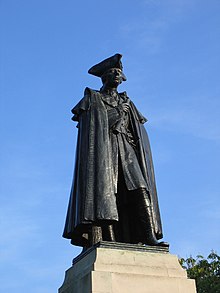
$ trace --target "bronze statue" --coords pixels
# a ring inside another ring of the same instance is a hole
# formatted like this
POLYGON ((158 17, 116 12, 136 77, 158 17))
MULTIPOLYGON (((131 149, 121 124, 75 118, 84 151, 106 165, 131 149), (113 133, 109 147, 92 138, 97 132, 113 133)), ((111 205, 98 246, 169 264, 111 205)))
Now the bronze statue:
POLYGON ((125 92, 119 93, 117 88, 126 78, 122 70, 121 54, 116 54, 89 69, 89 73, 102 79, 103 86, 99 91, 86 88, 83 99, 73 108, 73 120, 78 122, 78 135, 74 176, 63 237, 70 239, 72 244, 87 248, 102 240, 135 244, 139 243, 156 246, 169 246, 164 242, 157 242, 163 237, 154 174, 151 152, 147 134, 144 125, 147 120, 137 109, 125 92))

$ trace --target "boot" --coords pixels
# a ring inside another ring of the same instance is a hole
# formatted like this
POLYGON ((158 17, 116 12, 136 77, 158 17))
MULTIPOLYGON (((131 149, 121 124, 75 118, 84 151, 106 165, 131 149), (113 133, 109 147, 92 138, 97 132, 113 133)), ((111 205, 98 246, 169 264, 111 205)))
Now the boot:
POLYGON ((169 244, 165 242, 159 242, 156 237, 154 230, 154 226, 152 213, 151 209, 150 202, 148 195, 145 189, 141 189, 139 195, 140 196, 138 202, 137 212, 138 222, 140 224, 142 233, 144 233, 143 238, 142 236, 144 244, 146 244, 152 246, 158 246, 169 247, 169 244))
POLYGON ((149 206, 147 207, 146 208, 146 219, 144 224, 147 226, 145 226, 146 234, 146 242, 145 244, 153 246, 156 246, 169 247, 169 245, 168 243, 163 241, 159 242, 156 237, 154 231, 153 219, 152 214, 151 207, 149 206))
POLYGON ((102 241, 102 228, 99 226, 94 225, 92 226, 91 227, 91 231, 89 233, 89 238, 88 243, 89 241, 89 247, 90 247, 96 244, 101 241, 102 241))

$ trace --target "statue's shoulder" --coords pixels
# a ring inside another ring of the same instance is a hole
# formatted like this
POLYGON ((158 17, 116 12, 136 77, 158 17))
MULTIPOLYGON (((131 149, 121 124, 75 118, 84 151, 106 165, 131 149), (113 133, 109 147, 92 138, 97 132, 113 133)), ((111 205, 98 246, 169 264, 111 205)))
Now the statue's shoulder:
POLYGON ((74 115, 72 118, 72 120, 77 121, 79 121, 79 116, 85 111, 89 109, 90 105, 91 95, 93 90, 87 87, 86 87, 84 91, 84 95, 82 99, 75 105, 71 111, 74 115))
POLYGON ((86 87, 84 91, 84 97, 89 96, 95 95, 99 93, 99 91, 97 90, 92 89, 88 87, 86 87))
POLYGON ((100 103, 102 103, 102 95, 100 91, 98 90, 96 90, 86 87, 84 93, 84 99, 88 102, 90 106, 93 105, 95 105, 97 108, 98 104, 100 107, 100 103))
POLYGON ((84 91, 84 93, 83 97, 76 106, 76 107, 80 107, 82 105, 87 105, 86 109, 87 108, 89 108, 89 106, 94 96, 96 96, 99 92, 99 91, 92 89, 88 87, 86 87, 84 91))

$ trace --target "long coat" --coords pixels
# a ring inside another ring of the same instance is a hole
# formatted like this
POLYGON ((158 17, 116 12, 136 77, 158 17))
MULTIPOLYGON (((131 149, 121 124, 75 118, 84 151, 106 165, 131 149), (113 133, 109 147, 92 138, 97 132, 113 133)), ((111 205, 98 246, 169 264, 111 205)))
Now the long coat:
MULTIPOLYGON (((88 232, 88 227, 93 223, 103 221, 111 223, 118 220, 118 214, 114 190, 113 173, 113 166, 111 156, 111 149, 109 137, 109 127, 107 111, 100 92, 86 88, 84 98, 74 107, 72 111, 74 115, 73 120, 78 121, 78 134, 74 175, 64 231, 62 237, 71 239, 73 244, 83 246, 84 238, 88 232)), ((132 102, 130 102, 130 113, 132 128, 132 133, 135 138, 137 147, 138 161, 148 187, 155 230, 155 234, 158 239, 162 238, 162 229, 157 196, 152 158, 148 136, 143 124, 147 121, 138 111, 132 102)), ((120 93, 120 95, 125 101, 128 100, 126 92, 120 93)))

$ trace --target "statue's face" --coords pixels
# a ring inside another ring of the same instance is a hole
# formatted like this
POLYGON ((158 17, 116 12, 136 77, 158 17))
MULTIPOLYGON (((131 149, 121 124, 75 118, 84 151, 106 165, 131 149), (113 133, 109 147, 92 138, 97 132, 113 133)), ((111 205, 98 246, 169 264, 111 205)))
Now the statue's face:
POLYGON ((117 88, 119 84, 121 84, 124 79, 125 81, 125 77, 121 69, 117 68, 110 68, 104 75, 104 85, 111 88, 117 88))

